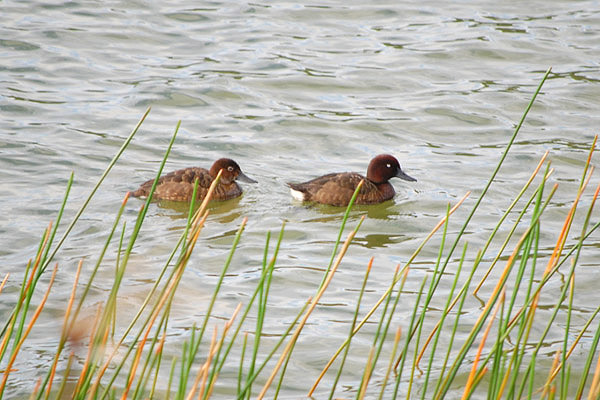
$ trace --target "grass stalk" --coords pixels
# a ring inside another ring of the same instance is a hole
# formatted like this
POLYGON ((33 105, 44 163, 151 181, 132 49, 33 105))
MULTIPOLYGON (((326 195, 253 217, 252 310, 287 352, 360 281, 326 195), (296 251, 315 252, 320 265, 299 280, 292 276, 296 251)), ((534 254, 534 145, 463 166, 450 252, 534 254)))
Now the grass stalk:
MULTIPOLYGON (((474 290, 473 293, 477 295, 482 286, 497 263, 500 259, 505 249, 508 245, 521 219, 527 210, 530 204, 536 196, 538 192, 543 188, 543 183, 547 181, 550 176, 552 171, 547 171, 543 178, 543 181, 535 192, 531 195, 530 199, 523 208, 513 225, 513 227, 509 232, 505 240, 498 251, 496 256, 474 290)), ((541 159, 528 180, 519 193, 501 217, 500 222, 495 226, 494 230, 486 242, 482 251, 484 255, 493 238, 503 222, 508 216, 529 187, 539 172, 549 153, 548 150, 541 159)))
MULTIPOLYGON (((265 313, 267 296, 265 292, 266 291, 265 287, 266 280, 262 280, 263 284, 259 285, 258 300, 258 307, 254 339, 254 344, 248 374, 250 377, 254 372, 255 364, 258 353, 265 313)), ((267 264, 270 236, 270 230, 267 234, 263 257, 262 274, 267 274, 267 264)), ((247 393, 247 398, 249 399, 251 394, 252 386, 250 383, 247 393)))
POLYGON ((472 365, 471 371, 468 377, 464 392, 462 398, 464 400, 468 398, 468 394, 473 390, 477 374, 477 367, 483 351, 484 347, 486 341, 490 331, 493 323, 500 308, 505 302, 505 292, 504 288, 503 288, 498 301, 490 318, 486 328, 483 333, 479 346, 477 349, 472 365))
MULTIPOLYGON (((452 309, 455 302, 458 302, 458 307, 455 313, 456 317, 455 317, 453 326, 450 334, 449 343, 447 346, 447 350, 440 371, 438 382, 433 393, 439 393, 442 384, 445 380, 444 377, 453 347, 454 342, 460 321, 460 319, 470 284, 474 275, 476 270, 472 269, 470 273, 459 292, 447 310, 452 309)), ((481 258, 481 252, 478 252, 476 259, 481 258)), ((462 253, 466 252, 467 243, 466 243, 462 253)), ((438 327, 438 332, 442 332, 441 331, 438 327)), ((439 321, 437 325, 441 326, 439 321)), ((445 311, 446 315, 449 311, 445 311)))
POLYGON ((213 335, 209 346, 207 359, 198 372, 196 380, 192 386, 192 390, 191 390, 185 400, 192 400, 197 385, 201 382, 201 385, 199 391, 199 398, 201 398, 202 394, 205 393, 206 384, 208 377, 209 367, 211 363, 213 357, 216 352, 216 349, 218 329, 217 325, 214 325, 213 335))
POLYGON ((243 377, 243 368, 245 356, 246 351, 248 342, 248 333, 247 331, 244 335, 241 352, 240 361, 238 372, 237 387, 237 394, 240 395, 241 393, 241 384, 243 377))
MULTIPOLYGON (((349 332, 349 335, 352 335, 358 316, 364 293, 368 279, 372 266, 374 259, 375 258, 371 257, 367 266, 359 293, 355 310, 349 332)), ((334 394, 338 383, 345 365, 346 358, 350 348, 350 345, 346 346, 344 354, 341 359, 337 374, 336 375, 332 384, 329 396, 329 400, 333 399, 334 394)), ((395 271, 398 273, 398 270, 395 271)))
POLYGON ((369 352, 369 353, 363 374, 362 381, 361 379, 360 387, 359 391, 357 395, 357 400, 361 400, 364 399, 366 392, 371 376, 373 368, 375 349, 373 345, 369 352))
POLYGON ((284 349, 271 374, 257 398, 257 400, 261 400, 265 395, 283 361, 297 339, 306 322, 333 278, 333 277, 343 258, 360 225, 364 219, 363 215, 356 229, 350 232, 340 251, 336 260, 323 284, 321 285, 318 293, 312 300, 306 312, 300 322, 296 330, 290 339, 287 346, 284 349))
POLYGON ((4 287, 6 283, 7 282, 10 275, 10 273, 6 273, 4 278, 0 284, 0 294, 1 294, 4 287))
MULTIPOLYGON (((403 372, 404 363, 406 359, 406 355, 411 342, 411 337, 407 335, 404 347, 394 366, 397 375, 396 378, 396 383, 394 391, 394 397, 396 397, 398 392, 399 386, 403 372)), ((428 275, 424 275, 422 282, 418 290, 417 297, 414 303, 414 306, 409 325, 408 330, 410 332, 414 331, 416 319, 421 298, 423 294, 423 290, 428 279, 428 275)), ((415 367, 411 368, 411 379, 410 379, 406 397, 410 399, 410 395, 412 387, 415 367)), ((419 318, 419 323, 421 320, 419 316, 419 318)))
POLYGON ((361 180, 357 186, 351 198, 349 203, 346 208, 336 240, 328 265, 322 279, 319 289, 324 284, 327 277, 335 259, 347 220, 357 197, 364 183, 364 180, 361 180))
POLYGON ((68 338, 69 334, 68 330, 69 326, 68 322, 69 320, 71 310, 75 299, 76 291, 83 264, 83 260, 80 260, 76 272, 70 297, 69 298, 66 309, 62 328, 61 339, 49 372, 47 380, 43 387, 46 387, 46 393, 45 398, 49 399, 56 370, 58 364, 59 356, 61 355, 65 340, 68 338))
MULTIPOLYGON (((430 232, 411 256, 403 269, 408 267, 410 264, 417 256, 426 244, 442 225, 443 226, 448 216, 453 214, 466 199, 471 192, 467 192, 451 210, 446 217, 442 218, 434 228, 430 232)), ((364 325, 370 318, 382 303, 391 293, 400 278, 392 281, 388 288, 356 327, 353 333, 354 336, 364 325)), ((341 352, 350 342, 347 338, 336 351, 325 366, 323 371, 319 376, 309 391, 308 396, 312 395, 318 385, 326 370, 330 367, 341 352)))
MULTIPOLYGON (((409 270, 407 267, 404 271, 403 276, 393 303, 389 312, 387 312, 388 304, 391 300, 391 294, 388 298, 382 312, 373 343, 373 346, 376 350, 372 360, 371 361, 372 364, 370 370, 371 371, 375 370, 376 365, 384 346, 392 319, 400 299, 409 270)), ((400 265, 397 266, 392 280, 396 280, 400 271, 400 265)), ((355 323, 354 323, 351 331, 353 331, 355 323)))
POLYGON ((166 338, 166 329, 163 334, 159 343, 158 349, 156 351, 156 365, 154 377, 151 388, 150 393, 148 397, 149 399, 153 399, 156 391, 156 386, 158 382, 160 369, 162 360, 164 346, 166 338))
POLYGON ((106 177, 127 147, 137 132, 148 115, 151 109, 148 108, 131 133, 126 139, 117 153, 113 158, 103 173, 82 205, 79 209, 71 222, 67 227, 65 232, 52 252, 44 261, 41 270, 42 274, 55 256, 69 235, 75 225, 87 207, 91 200, 106 177))
POLYGON ((210 377, 208 387, 205 393, 202 398, 207 400, 212 394, 213 388, 219 373, 220 372, 216 368, 217 363, 216 362, 224 343, 225 338, 238 314, 241 309, 242 305, 240 302, 234 311, 229 321, 228 320, 224 327, 223 333, 219 342, 216 349, 217 353, 217 357, 215 360, 213 368, 213 372, 210 377))
MULTIPOLYGON (((265 358, 265 359, 261 364, 256 370, 253 375, 248 378, 248 383, 239 391, 237 400, 240 400, 244 397, 249 389, 250 384, 256 379, 266 365, 271 359, 288 336, 292 330, 297 324, 300 319, 304 314, 305 310, 312 304, 312 297, 309 297, 300 310, 293 321, 289 324, 286 330, 281 334, 281 338, 265 358)), ((228 349, 230 349, 233 344, 233 342, 229 345, 228 349)), ((237 335, 237 331, 242 327, 238 327, 238 330, 235 331, 237 335)), ((223 358, 222 363, 226 362, 223 358)))
MULTIPOLYGON (((467 352, 475 339, 476 336, 481 329, 486 318, 488 317, 493 305, 498 299, 501 290, 504 286, 518 254, 525 241, 531 232, 533 226, 529 226, 521 236, 515 248, 506 263, 506 265, 492 293, 485 306, 460 350, 455 361, 452 366, 451 370, 436 397, 442 399, 449 388, 449 384, 456 374, 467 352)), ((556 189, 555 185, 542 207, 542 212, 549 203, 556 189)), ((538 221, 539 217, 534 222, 538 221)))
POLYGON ((67 365, 66 365, 64 373, 63 378, 56 394, 56 399, 61 399, 63 398, 63 394, 67 383, 69 374, 70 374, 72 365, 74 358, 74 354, 72 351, 67 360, 67 365))
POLYGON ((18 353, 25 340, 31 331, 41 312, 44 307, 55 279, 56 273, 58 269, 58 263, 53 270, 48 286, 43 298, 42 298, 23 334, 16 345, 14 350, 5 368, 5 371, 1 382, 0 383, 0 397, 2 397, 9 375, 12 370, 12 367, 19 353, 18 353))
POLYGON ((396 331, 395 335, 392 349, 389 360, 387 369, 382 383, 380 392, 378 400, 382 400, 385 392, 385 389, 393 368, 394 360, 395 360, 401 337, 402 330, 400 326, 399 326, 396 331))
POLYGON ((426 394, 433 365, 433 361, 436 354, 436 351, 439 339, 446 317, 449 313, 452 300, 463 267, 468 245, 465 243, 463 250, 448 297, 444 309, 441 314, 441 318, 436 325, 437 329, 434 328, 434 330, 427 340, 417 358, 417 366, 419 365, 419 361, 428 345, 429 341, 433 339, 433 343, 431 351, 428 365, 426 369, 425 377, 422 390, 422 400, 424 400, 426 394), (435 331, 435 337, 433 334, 435 331))
MULTIPOLYGON (((458 232, 455 240, 451 246, 448 254, 440 270, 440 274, 435 281, 433 287, 433 291, 435 291, 448 264, 462 236, 486 194, 499 171, 511 148, 519 132, 543 85, 551 72, 551 68, 549 68, 545 74, 533 95, 520 120, 513 134, 509 140, 500 159, 491 176, 464 222, 458 232)), ((424 306, 426 309, 430 300, 430 299, 426 299, 424 306)))

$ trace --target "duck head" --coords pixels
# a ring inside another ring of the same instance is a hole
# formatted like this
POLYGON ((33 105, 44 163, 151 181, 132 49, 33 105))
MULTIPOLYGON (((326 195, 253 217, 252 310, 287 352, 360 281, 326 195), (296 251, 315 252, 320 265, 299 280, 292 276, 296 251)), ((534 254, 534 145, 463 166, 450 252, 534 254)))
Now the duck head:
POLYGON ((398 161, 394 156, 387 154, 381 154, 372 159, 368 166, 367 175, 368 179, 375 183, 387 183, 392 177, 397 177, 404 180, 413 182, 417 180, 403 172, 398 161))
POLYGON ((249 183, 256 183, 256 181, 250 178, 244 174, 238 164, 234 160, 226 158, 222 158, 215 161, 209 170, 209 174, 214 178, 218 175, 219 170, 223 170, 221 177, 221 182, 225 184, 229 184, 236 180, 238 180, 249 183))

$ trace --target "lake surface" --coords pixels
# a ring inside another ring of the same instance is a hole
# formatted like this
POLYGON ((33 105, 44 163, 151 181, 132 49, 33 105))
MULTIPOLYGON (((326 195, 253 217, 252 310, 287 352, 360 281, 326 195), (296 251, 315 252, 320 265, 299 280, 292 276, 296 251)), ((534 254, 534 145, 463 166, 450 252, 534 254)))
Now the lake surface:
MULTIPOLYGON (((82 257, 88 273, 99 255, 124 194, 155 175, 178 120, 183 121, 165 171, 193 165, 207 167, 218 157, 232 157, 258 185, 245 184, 242 198, 214 206, 181 284, 169 328, 170 353, 177 354, 192 325, 200 321, 243 216, 249 220, 225 282, 217 315, 227 319, 239 301, 246 302, 258 278, 267 230, 275 235, 287 223, 270 299, 271 325, 264 330, 275 334, 309 296, 314 295, 332 251, 344 210, 299 204, 291 199, 285 182, 306 180, 330 171, 365 171, 370 158, 381 153, 393 153, 416 182, 392 181, 398 193, 393 201, 352 211, 348 227, 354 227, 362 215, 367 217, 315 316, 302 335, 296 352, 310 353, 290 367, 281 398, 302 398, 335 348, 344 340, 369 258, 375 257, 365 304, 372 304, 387 288, 397 264, 404 264, 442 215, 468 191, 473 192, 448 229, 454 235, 486 183, 547 68, 553 68, 487 198, 466 232, 472 260, 545 151, 549 150, 558 190, 543 220, 548 249, 552 246, 577 190, 588 151, 600 125, 600 5, 597 1, 463 2, 455 3, 406 1, 293 3, 289 2, 76 2, 4 1, 0 7, 0 213, 0 274, 12 273, 0 303, 2 321, 12 308, 27 260, 34 256, 44 229, 57 215, 71 171, 76 177, 64 221, 69 221, 147 108, 153 108, 142 127, 102 186, 58 255, 59 271, 45 314, 25 344, 24 355, 10 381, 8 397, 26 396, 51 361, 75 268, 82 257)), ((168 207, 152 204, 126 274, 120 301, 134 309, 142 301, 185 226, 185 208, 168 207)), ((577 276, 579 306, 573 332, 577 332, 598 305, 600 238, 596 233, 588 240, 577 276)), ((437 258, 437 247, 427 246, 409 274, 395 324, 406 324, 420 283, 437 258)), ((113 281, 115 253, 113 247, 91 294, 90 307, 105 300, 113 281)), ((362 369, 345 378, 339 396, 355 397, 362 369)), ((130 198, 124 218, 131 227, 142 202, 130 198)), ((361 366, 371 341, 367 335, 355 344, 364 353, 351 360, 361 366)), ((479 314, 482 304, 470 298, 465 313, 479 314)), ((214 397, 228 398, 227 381, 225 376, 214 397)), ((582 197, 582 206, 590 205, 592 189, 582 197)), ((549 362, 555 350, 550 342, 545 362, 549 362)), ((553 305, 551 293, 541 300, 553 305)))

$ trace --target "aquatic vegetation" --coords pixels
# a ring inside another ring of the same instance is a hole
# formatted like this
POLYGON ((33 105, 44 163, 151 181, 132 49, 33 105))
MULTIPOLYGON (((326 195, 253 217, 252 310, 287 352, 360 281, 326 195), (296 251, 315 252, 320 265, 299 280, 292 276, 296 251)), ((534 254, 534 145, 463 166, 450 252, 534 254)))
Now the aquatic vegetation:
MULTIPOLYGON (((500 398, 582 398, 597 398, 600 391, 600 365, 593 367, 600 336, 597 318, 600 304, 585 304, 590 311, 583 327, 575 332, 572 325, 577 265, 586 240, 600 225, 590 223, 600 184, 595 191, 589 208, 577 211, 594 169, 589 165, 597 141, 591 143, 589 155, 561 232, 545 232, 542 217, 559 186, 547 187, 552 170, 545 154, 499 220, 472 263, 466 256, 469 246, 463 236, 488 192, 548 74, 548 69, 489 180, 455 234, 447 233, 451 217, 469 195, 449 206, 445 215, 418 246, 406 264, 397 267, 393 280, 373 304, 365 301, 373 259, 367 265, 346 339, 336 348, 326 349, 331 358, 322 360, 323 371, 306 390, 308 396, 335 398, 343 390, 339 386, 353 342, 359 337, 373 343, 363 362, 362 379, 353 383, 352 398, 443 398, 450 396, 500 398), (400 324, 396 316, 406 281, 411 278, 411 267, 432 237, 439 237, 438 256, 430 273, 425 274, 414 302, 402 304, 412 310, 409 318, 400 324), (482 298, 479 316, 465 316, 463 306, 469 297, 482 298), (549 337, 560 337, 552 363, 540 353, 549 337), (539 318, 540 297, 544 291, 551 291, 556 302, 539 318), (443 309, 431 308, 433 296, 444 296, 443 309), (511 222, 508 236, 498 239, 499 227, 511 222), (503 242, 496 254, 489 254, 493 240, 503 242), (585 362, 572 361, 576 351, 587 354, 585 362), (576 211, 583 214, 581 227, 573 224, 576 211), (368 321, 373 329, 365 332, 368 321)), ((285 229, 283 225, 275 241, 267 231, 261 273, 253 292, 233 310, 227 322, 213 317, 222 285, 248 220, 242 219, 200 324, 191 327, 183 345, 174 352, 165 350, 170 346, 167 328, 174 297, 209 214, 207 204, 221 175, 217 176, 201 205, 190 203, 186 226, 141 306, 126 326, 119 326, 115 317, 119 294, 131 255, 152 198, 147 198, 130 233, 121 219, 129 196, 124 197, 103 248, 86 282, 80 282, 82 260, 73 276, 73 290, 65 307, 64 322, 54 357, 43 376, 31 377, 38 381, 31 398, 211 398, 275 398, 286 391, 286 372, 292 360, 302 360, 305 354, 293 351, 296 343, 327 290, 361 226, 362 219, 348 231, 345 227, 360 185, 346 210, 328 266, 313 296, 304 300, 290 323, 265 345, 265 320, 268 316, 269 292, 276 283, 272 280, 285 229), (82 324, 82 310, 106 253, 113 243, 118 243, 114 281, 104 303, 96 306, 96 314, 82 324), (225 369, 237 371, 237 384, 217 387, 220 376, 225 369), (83 358, 76 357, 72 348, 78 345, 85 349, 83 358)), ((146 112, 58 240, 57 233, 68 200, 72 177, 56 219, 43 234, 36 256, 27 263, 19 294, 1 293, 10 275, 0 277, 1 301, 14 303, 14 309, 2 324, 0 334, 0 397, 7 395, 23 346, 43 310, 59 268, 54 259, 107 173, 111 170, 147 116, 146 112)), ((178 124, 156 176, 160 176, 179 129, 178 124)))

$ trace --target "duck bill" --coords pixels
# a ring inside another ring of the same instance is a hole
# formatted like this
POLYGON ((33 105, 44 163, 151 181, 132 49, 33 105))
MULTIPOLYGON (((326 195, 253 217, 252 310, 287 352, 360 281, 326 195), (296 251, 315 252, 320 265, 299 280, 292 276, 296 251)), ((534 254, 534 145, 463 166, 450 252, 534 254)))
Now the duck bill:
POLYGON ((242 172, 240 170, 240 172, 236 179, 243 182, 250 183, 256 183, 258 182, 250 178, 242 172))
POLYGON ((397 177, 406 181, 415 182, 418 180, 408 175, 401 170, 400 169, 396 175, 396 177, 397 177))

